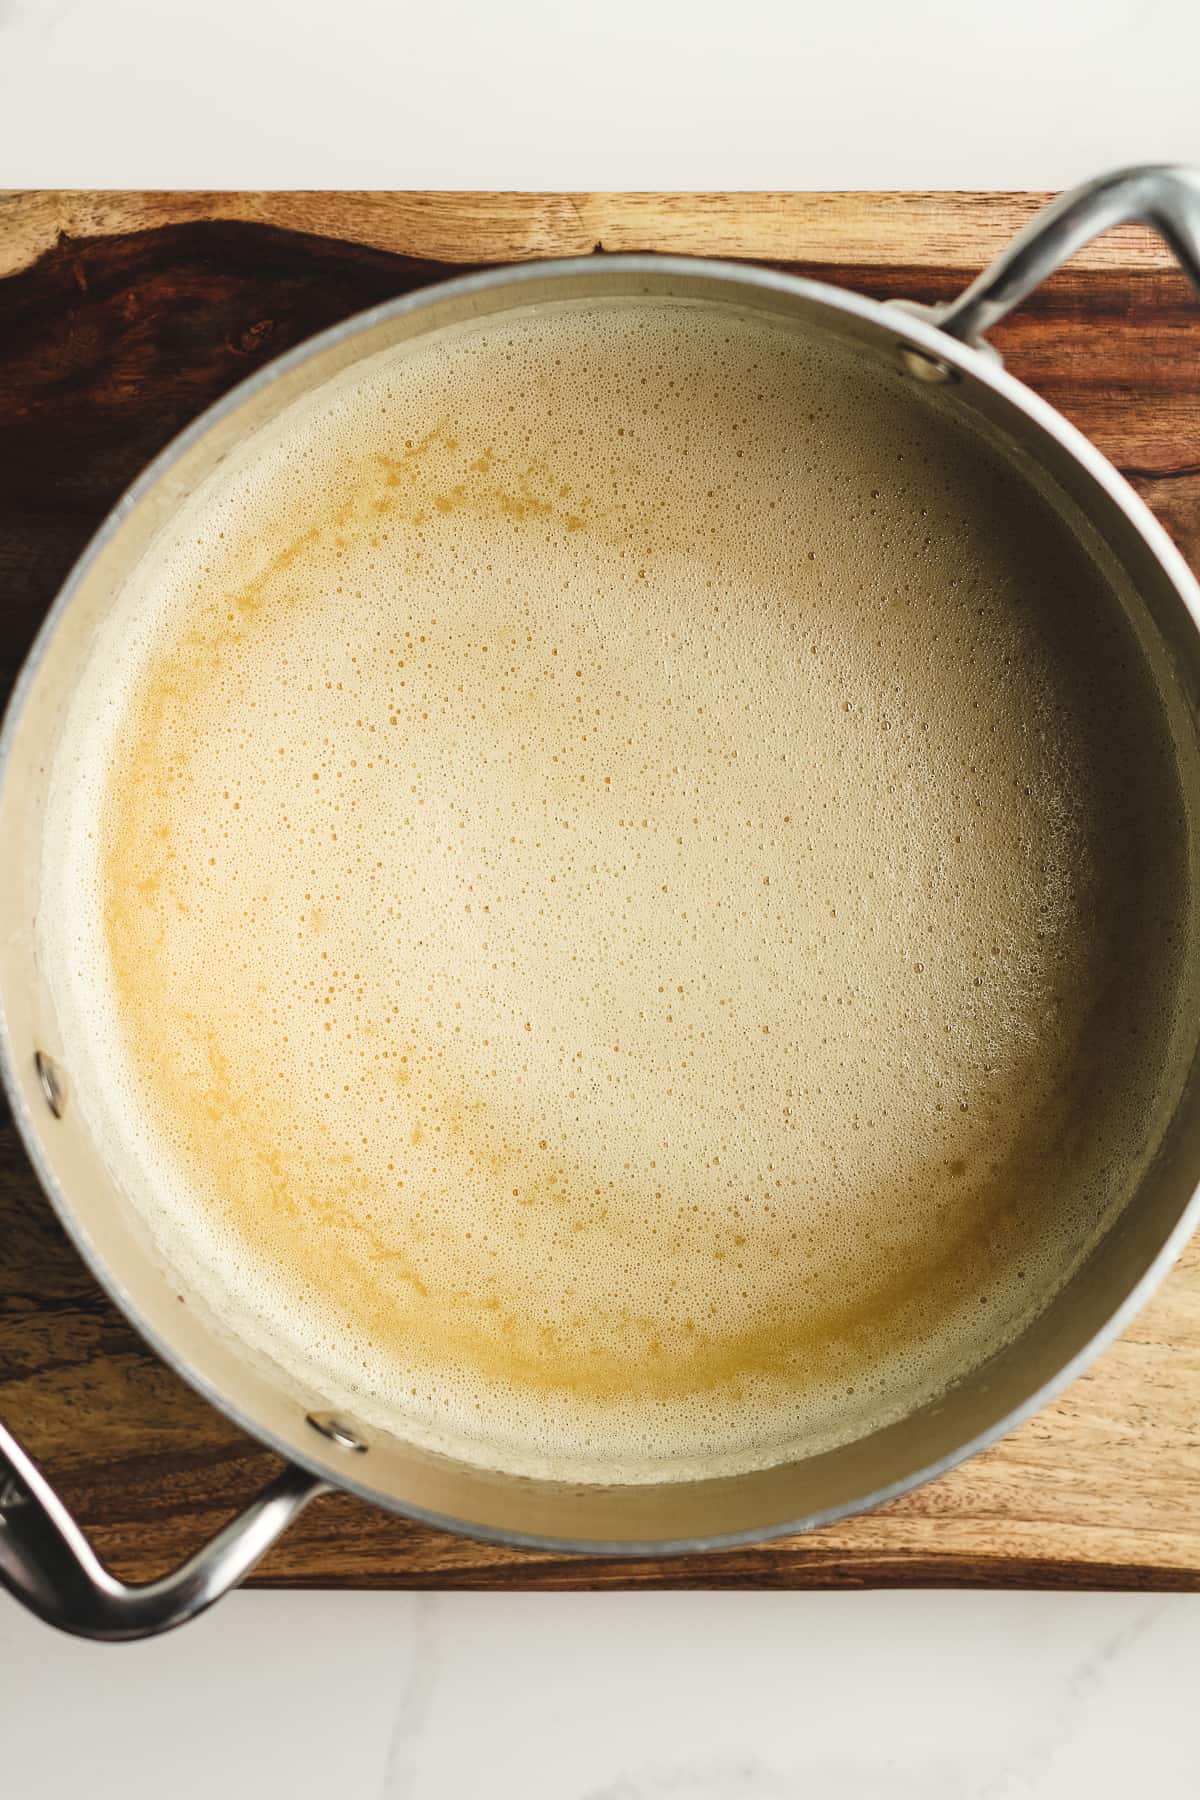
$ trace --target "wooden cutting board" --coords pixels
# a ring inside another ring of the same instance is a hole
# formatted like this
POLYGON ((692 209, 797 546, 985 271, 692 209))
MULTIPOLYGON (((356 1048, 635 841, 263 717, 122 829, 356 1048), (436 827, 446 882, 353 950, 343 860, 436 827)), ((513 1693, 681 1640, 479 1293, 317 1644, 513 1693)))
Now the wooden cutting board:
MULTIPOLYGON (((313 331, 381 299, 471 265, 555 254, 654 249, 764 260, 872 294, 935 301, 952 295, 1034 210, 1040 196, 961 194, 720 195, 152 194, 35 193, 0 196, 0 675, 5 692, 60 579, 120 491, 172 434, 222 391, 313 331)), ((339 1495, 319 1500, 267 1559, 257 1580, 276 1585, 595 1587, 959 1583, 1200 1589, 1200 1250, 1193 1248, 1140 1319, 1063 1398, 993 1449, 924 1490, 809 1537, 702 1558, 590 1561, 493 1549, 411 1525, 339 1495)), ((198 1545, 277 1465, 149 1355, 67 1246, 7 1119, 0 1128, 0 1414, 44 1463, 100 1549, 127 1578, 147 1578, 198 1545)), ((1195 563, 1200 561, 1200 308, 1154 238, 1132 227, 1095 244, 994 335, 1011 368, 1075 421, 1132 480, 1195 563)))

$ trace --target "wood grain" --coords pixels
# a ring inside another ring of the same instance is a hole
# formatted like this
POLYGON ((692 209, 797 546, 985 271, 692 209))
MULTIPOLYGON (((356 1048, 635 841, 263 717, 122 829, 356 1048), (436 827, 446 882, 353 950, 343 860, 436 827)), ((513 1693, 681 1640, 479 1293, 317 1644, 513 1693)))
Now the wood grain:
MULTIPOLYGON (((6 689, 57 584, 118 493, 167 439, 211 400, 264 361, 339 317, 463 266, 546 254, 637 247, 723 254, 775 262, 882 297, 947 298, 1038 203, 1025 195, 251 195, 21 194, 0 204, 0 618, 0 679, 6 689)), ((273 1552, 257 1579, 273 1585, 766 1586, 957 1583, 1200 1588, 1200 1249, 1194 1247, 1126 1336, 1059 1401, 982 1457, 881 1511, 797 1540, 696 1559, 597 1562, 498 1550, 411 1526, 338 1495, 318 1502, 273 1552)), ((0 1412, 49 1468, 101 1551, 129 1578, 152 1575, 197 1545, 276 1465, 156 1361, 78 1263, 34 1181, 10 1123, 0 1123, 0 1412)), ((1068 414, 1128 473, 1193 561, 1200 561, 1200 311, 1156 242, 1135 229, 1115 234, 1054 280, 995 336, 1012 369, 1068 414)))
MULTIPOLYGON (((0 276, 28 266, 61 238, 86 239, 191 223, 245 222, 336 238, 420 260, 484 263, 640 249, 814 265, 872 263, 884 252, 890 262, 921 268, 978 268, 1002 247, 1048 196, 1028 193, 645 193, 309 192, 0 192, 0 276)), ((1171 254, 1153 231, 1131 224, 1107 234, 1080 253, 1077 269, 1170 268, 1171 254)))

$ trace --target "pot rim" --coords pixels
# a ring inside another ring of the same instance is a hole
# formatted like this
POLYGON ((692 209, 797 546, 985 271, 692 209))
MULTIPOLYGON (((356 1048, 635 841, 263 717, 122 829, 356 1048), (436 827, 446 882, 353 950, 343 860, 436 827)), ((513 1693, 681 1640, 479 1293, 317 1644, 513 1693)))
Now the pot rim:
MULTIPOLYGON (((587 279, 591 274, 699 276, 750 296, 766 291, 861 320, 888 333, 899 347, 913 348, 991 388, 1080 465, 1148 546, 1200 634, 1200 584, 1170 537, 1126 479, 1087 437, 1038 394, 1007 372, 991 346, 971 347, 941 330, 930 318, 824 282, 732 260, 651 253, 609 254, 501 265, 433 283, 351 315, 272 359, 212 403, 160 450, 115 503, 64 579, 18 673, 0 725, 0 789, 6 781, 28 696, 52 639, 91 567, 144 498, 214 426, 313 358, 374 328, 441 302, 508 288, 532 301, 540 283, 566 277, 587 279)), ((676 1555, 737 1547, 807 1532, 873 1509, 940 1476, 1008 1433, 1064 1390, 1123 1329, 1163 1279, 1200 1223, 1200 1184, 1194 1190, 1159 1251, 1092 1337, 1045 1382, 1003 1416, 942 1457, 856 1499, 785 1521, 704 1537, 648 1540, 591 1540, 518 1532, 461 1520, 397 1500, 350 1473, 347 1466, 286 1442, 228 1399, 206 1375, 196 1370, 146 1318, 94 1244, 42 1150, 43 1130, 24 1097, 4 999, 0 990, 0 1075, 18 1130, 37 1177, 70 1241, 104 1291, 157 1356, 206 1401, 255 1441, 324 1481, 381 1509, 436 1529, 499 1546, 621 1557, 676 1555)))

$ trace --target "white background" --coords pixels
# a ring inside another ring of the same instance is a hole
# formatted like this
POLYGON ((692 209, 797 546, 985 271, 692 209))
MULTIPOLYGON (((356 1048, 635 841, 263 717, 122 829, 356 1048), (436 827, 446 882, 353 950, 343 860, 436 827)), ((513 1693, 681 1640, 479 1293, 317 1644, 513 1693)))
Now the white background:
POLYGON ((171 1639, 110 1649, 55 1639, 11 1608, 0 1610, 0 1783, 13 1799, 143 1800, 624 1800, 1195 1800, 1200 1784, 1194 1701, 1200 1623, 1190 1596, 845 1593, 236 1595, 171 1639))
POLYGON ((792 0, 274 0, 0 0, 0 179, 11 185, 902 188, 1061 186, 1120 161, 1200 155, 1200 9, 1195 0, 792 0))
MULTIPOLYGON (((0 1598, 0 1787, 23 1800, 52 1796, 379 1800, 766 1800, 813 1795, 816 1800, 991 1800, 1200 1794, 1200 1752, 1193 1729, 1200 1600, 1135 1597, 845 1593, 530 1596, 239 1594, 173 1640, 107 1651, 57 1638, 0 1598)), ((1194 0, 874 0, 806 7, 798 1, 529 0, 486 6, 458 0, 0 0, 0 186, 938 187, 1058 187, 1127 159, 1200 158, 1200 5, 1194 0)))

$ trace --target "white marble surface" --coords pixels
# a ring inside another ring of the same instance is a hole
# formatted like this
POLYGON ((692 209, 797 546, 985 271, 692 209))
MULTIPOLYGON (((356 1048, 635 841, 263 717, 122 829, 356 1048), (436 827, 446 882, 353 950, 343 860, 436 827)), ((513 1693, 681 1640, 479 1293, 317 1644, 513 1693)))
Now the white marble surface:
MULTIPOLYGON (((1200 1598, 851 1593, 518 1596, 242 1594, 172 1640, 107 1651, 56 1637, 0 1597, 0 1790, 22 1800, 244 1796, 262 1800, 782 1800, 904 1800, 1124 1800, 1131 1792, 1171 1800, 1200 1795, 1200 1752, 1192 1711, 1200 1648, 1200 1598)), ((1195 0, 915 0, 815 7, 798 0, 607 0, 598 8, 545 0, 335 0, 0 0, 0 185, 1039 187, 1065 184, 1123 159, 1200 156, 1200 7, 1195 0)))
POLYGON ((210 1794, 268 1800, 736 1800, 1126 1800, 1194 1800, 1200 1789, 1200 1746, 1193 1709, 1200 1636, 1200 1600, 1187 1597, 924 1594, 657 1594, 619 1595, 239 1595, 171 1640, 108 1651, 55 1638, 8 1607, 0 1607, 0 1716, 4 1791, 24 1799, 197 1800, 210 1794))
POLYGON ((799 0, 660 0, 246 0, 0 0, 0 179, 11 185, 923 188, 1063 186, 1115 161, 1200 155, 1200 9, 1194 0, 950 0, 858 0, 854 6, 799 0))

